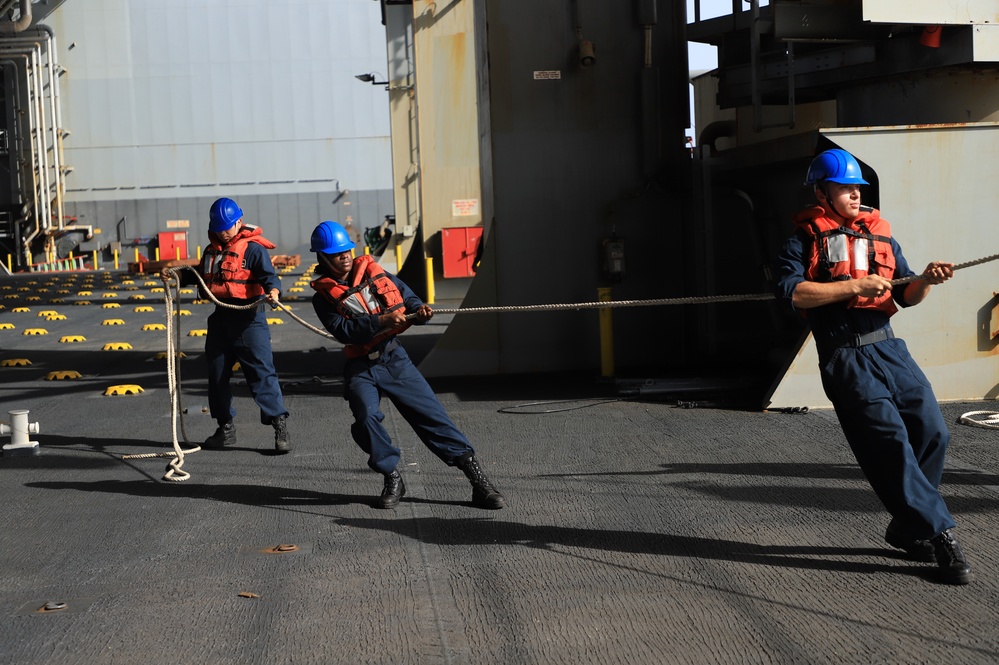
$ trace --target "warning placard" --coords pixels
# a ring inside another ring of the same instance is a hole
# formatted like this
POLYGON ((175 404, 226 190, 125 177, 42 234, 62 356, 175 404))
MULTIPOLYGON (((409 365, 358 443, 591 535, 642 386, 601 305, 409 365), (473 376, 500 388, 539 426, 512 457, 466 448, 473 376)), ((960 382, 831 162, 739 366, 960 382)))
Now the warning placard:
POLYGON ((461 199, 452 201, 452 217, 463 217, 479 215, 479 199, 461 199))
POLYGON ((561 78, 561 70, 535 70, 533 73, 533 80, 553 80, 561 78))

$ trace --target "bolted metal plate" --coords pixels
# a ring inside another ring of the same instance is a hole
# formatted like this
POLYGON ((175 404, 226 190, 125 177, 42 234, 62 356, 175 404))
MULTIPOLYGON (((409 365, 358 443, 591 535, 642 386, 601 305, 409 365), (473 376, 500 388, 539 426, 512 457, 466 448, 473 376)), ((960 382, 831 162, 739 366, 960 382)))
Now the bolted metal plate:
POLYGON ((86 598, 67 598, 65 599, 42 599, 29 601, 21 606, 14 614, 20 616, 49 616, 73 614, 78 614, 86 611, 94 604, 94 599, 86 598))
POLYGON ((254 548, 253 551, 266 555, 311 554, 314 546, 310 543, 281 543, 263 548, 254 548))

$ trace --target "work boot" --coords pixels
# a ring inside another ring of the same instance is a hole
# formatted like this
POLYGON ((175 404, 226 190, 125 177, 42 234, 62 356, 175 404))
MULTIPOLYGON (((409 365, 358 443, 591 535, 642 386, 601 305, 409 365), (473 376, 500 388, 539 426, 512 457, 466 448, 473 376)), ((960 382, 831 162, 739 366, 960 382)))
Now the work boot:
POLYGON ((470 481, 473 489, 472 502, 474 506, 485 509, 501 509, 505 507, 505 500, 501 493, 491 484, 476 458, 472 455, 467 455, 457 460, 457 466, 463 471, 470 481))
POLYGON ((287 416, 282 415, 272 418, 272 425, 275 431, 275 450, 281 453, 288 453, 291 449, 290 438, 287 429, 287 416))
POLYGON ((897 530, 896 520, 892 519, 887 528, 885 534, 885 539, 886 543, 893 547, 900 549, 906 552, 910 560, 931 563, 936 561, 935 549, 932 543, 928 540, 914 540, 901 535, 897 530))
POLYGON ((935 549, 936 561, 943 578, 947 583, 960 585, 967 584, 975 578, 958 542, 954 538, 950 530, 945 530, 930 541, 935 549))
POLYGON ((234 423, 230 421, 219 425, 215 433, 206 439, 203 447, 210 449, 221 449, 225 446, 231 446, 236 444, 236 435, 234 423))
POLYGON ((376 504, 377 507, 384 509, 393 509, 398 505, 401 498, 405 495, 406 491, 405 484, 398 470, 394 470, 393 472, 384 476, 385 477, 383 490, 376 504))

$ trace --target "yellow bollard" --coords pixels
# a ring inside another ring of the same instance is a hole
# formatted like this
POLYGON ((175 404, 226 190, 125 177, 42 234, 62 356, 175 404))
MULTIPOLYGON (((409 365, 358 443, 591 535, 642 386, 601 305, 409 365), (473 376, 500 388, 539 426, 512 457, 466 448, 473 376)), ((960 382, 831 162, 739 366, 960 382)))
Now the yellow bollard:
POLYGON ((402 251, 401 244, 396 244, 395 248, 396 264, 396 273, 401 272, 402 264, 402 251))
POLYGON ((432 257, 427 257, 426 262, 427 297, 426 304, 435 304, 435 289, 434 278, 433 261, 432 257))
MULTIPOLYGON (((600 308, 599 313, 599 322, 601 357, 601 377, 606 378, 612 378, 614 374, 613 334, 612 313, 610 308, 600 308)), ((610 302, 612 298, 612 289, 608 287, 598 288, 598 302, 610 302)))
POLYGON ((113 251, 114 266, 115 270, 118 270, 120 266, 119 263, 119 253, 117 249, 113 251))

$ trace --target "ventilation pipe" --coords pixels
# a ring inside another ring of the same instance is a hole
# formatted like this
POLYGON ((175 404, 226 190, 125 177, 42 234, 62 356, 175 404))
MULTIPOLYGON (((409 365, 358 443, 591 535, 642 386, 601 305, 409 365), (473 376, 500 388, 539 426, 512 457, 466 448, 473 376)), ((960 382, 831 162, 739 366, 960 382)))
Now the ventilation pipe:
POLYGON ((0 36, 7 34, 18 33, 22 32, 31 25, 32 19, 31 0, 20 0, 19 4, 20 10, 20 17, 15 21, 10 21, 0 22, 0 36))
POLYGON ((660 83, 659 68, 653 65, 653 50, 652 45, 653 29, 657 23, 657 8, 655 0, 638 0, 637 7, 639 20, 644 32, 644 49, 643 68, 641 74, 641 94, 643 153, 643 164, 646 177, 653 177, 659 165, 661 154, 660 97, 660 83))

